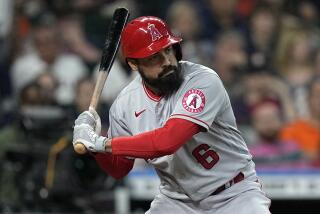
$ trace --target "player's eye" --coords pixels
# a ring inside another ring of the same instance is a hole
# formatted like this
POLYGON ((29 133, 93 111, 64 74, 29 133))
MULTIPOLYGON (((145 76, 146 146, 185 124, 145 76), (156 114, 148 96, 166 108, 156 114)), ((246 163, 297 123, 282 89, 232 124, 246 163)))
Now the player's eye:
POLYGON ((145 62, 150 65, 155 65, 161 63, 165 58, 165 57, 170 55, 171 53, 172 55, 173 50, 172 46, 168 46, 170 47, 165 48, 163 52, 154 54, 155 55, 152 55, 145 59, 145 62))
POLYGON ((158 53, 153 55, 149 57, 147 58, 149 59, 147 59, 149 63, 153 64, 159 62, 161 59, 160 53, 159 55, 158 53))
POLYGON ((157 60, 159 58, 159 54, 156 54, 150 57, 151 62, 153 60, 157 60))
POLYGON ((165 51, 166 54, 170 54, 171 53, 173 49, 172 46, 170 46, 166 48, 165 51))

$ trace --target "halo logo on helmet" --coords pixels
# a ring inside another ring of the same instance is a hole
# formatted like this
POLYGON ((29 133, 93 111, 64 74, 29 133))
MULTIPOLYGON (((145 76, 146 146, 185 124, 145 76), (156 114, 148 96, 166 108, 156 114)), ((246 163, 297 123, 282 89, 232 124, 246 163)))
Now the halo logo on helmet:
POLYGON ((175 51, 177 60, 180 61, 182 57, 181 48, 179 43, 183 40, 181 38, 174 35, 163 20, 157 17, 151 16, 143 16, 133 20, 126 25, 122 32, 121 37, 121 47, 122 53, 125 58, 144 58, 152 55, 167 47, 172 46, 175 51))
POLYGON ((148 23, 148 27, 147 27, 151 35, 152 41, 153 42, 161 38, 162 36, 163 38, 163 36, 155 26, 156 25, 152 24, 148 23))

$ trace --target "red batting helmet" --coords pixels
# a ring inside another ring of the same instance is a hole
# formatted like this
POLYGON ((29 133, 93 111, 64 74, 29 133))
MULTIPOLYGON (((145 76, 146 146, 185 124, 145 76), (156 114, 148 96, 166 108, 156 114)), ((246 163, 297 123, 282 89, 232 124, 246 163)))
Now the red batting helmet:
POLYGON ((183 41, 182 39, 173 35, 171 31, 167 26, 165 22, 159 18, 151 16, 143 16, 133 20, 125 26, 122 32, 121 37, 121 46, 122 52, 125 58, 144 58, 156 53, 172 44, 176 52, 177 61, 181 60, 182 55, 180 46, 179 42, 183 41))

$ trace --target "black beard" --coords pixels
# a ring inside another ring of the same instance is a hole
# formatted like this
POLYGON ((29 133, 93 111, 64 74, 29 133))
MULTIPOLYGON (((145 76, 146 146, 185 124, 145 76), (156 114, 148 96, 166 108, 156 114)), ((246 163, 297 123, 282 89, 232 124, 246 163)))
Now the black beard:
POLYGON ((181 69, 180 65, 176 66, 170 65, 163 69, 163 70, 158 76, 158 78, 147 78, 144 73, 144 72, 139 69, 139 72, 143 80, 149 85, 159 91, 159 95, 166 97, 168 97, 178 90, 182 83, 184 79, 182 75, 181 69), (173 71, 171 74, 167 75, 164 74, 168 74, 166 73, 173 71))

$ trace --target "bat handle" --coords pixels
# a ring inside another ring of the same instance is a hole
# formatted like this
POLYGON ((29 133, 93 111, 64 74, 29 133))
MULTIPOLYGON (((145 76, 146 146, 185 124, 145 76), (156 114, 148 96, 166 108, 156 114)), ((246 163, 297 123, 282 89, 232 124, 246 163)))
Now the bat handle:
POLYGON ((86 148, 82 143, 78 142, 77 141, 74 145, 74 149, 76 153, 82 155, 86 153, 87 153, 87 149, 86 148))

